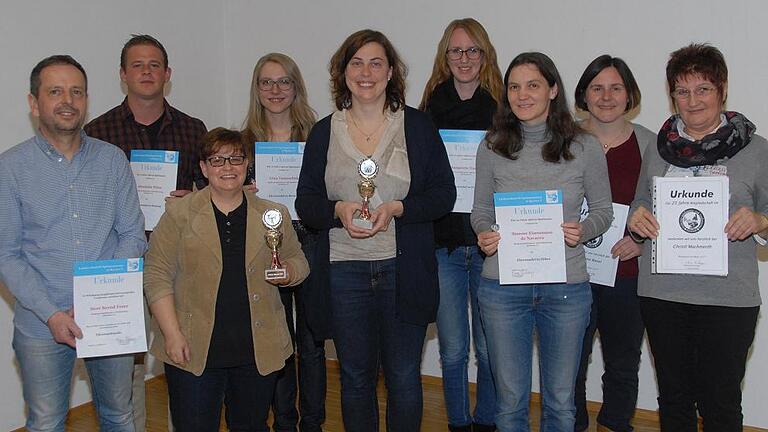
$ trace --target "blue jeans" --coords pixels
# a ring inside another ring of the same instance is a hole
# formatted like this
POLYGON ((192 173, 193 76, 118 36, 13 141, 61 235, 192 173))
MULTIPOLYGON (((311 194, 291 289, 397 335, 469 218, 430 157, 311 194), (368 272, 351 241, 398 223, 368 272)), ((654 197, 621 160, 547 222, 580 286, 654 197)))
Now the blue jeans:
POLYGON ((498 410, 496 418, 496 426, 500 432, 517 432, 529 430, 529 405, 531 385, 532 350, 535 330, 538 336, 539 348, 539 364, 542 401, 541 432, 573 432, 575 418, 574 389, 583 337, 589 320, 592 297, 589 283, 566 284, 509 285, 501 286, 498 280, 481 278, 478 295, 479 306, 486 335, 491 367, 496 386, 498 410))
MULTIPOLYGON (((343 420, 346 432, 378 432, 378 407, 376 389, 380 361, 383 367, 387 396, 387 430, 395 432, 411 432, 420 430, 423 400, 420 371, 421 357, 427 326, 402 322, 397 316, 395 301, 396 268, 394 259, 378 261, 348 261, 331 263, 330 271, 331 287, 332 320, 335 344, 341 369, 341 396, 343 420)), ((403 289, 419 289, 414 286, 403 289)))
POLYGON ((575 392, 576 410, 577 408, 575 431, 586 431, 589 425, 589 420, 586 403, 586 389, 587 371, 594 340, 595 332, 599 332, 604 363, 604 372, 602 376, 603 392, 603 400, 597 419, 598 423, 616 432, 631 432, 633 429, 630 423, 635 411, 638 392, 638 374, 644 328, 637 291, 637 278, 621 278, 616 280, 615 287, 591 284, 593 300, 589 325, 584 338, 575 392))
MULTIPOLYGON (((47 339, 31 338, 14 330, 13 347, 20 366, 24 398, 28 408, 26 427, 30 432, 45 431, 63 431, 70 401, 70 390, 76 353, 71 347, 47 339)), ((134 432, 131 399, 134 356, 128 355, 90 358, 84 361, 91 383, 93 403, 97 411, 101 431, 134 432)))
POLYGON ((473 422, 488 425, 493 425, 496 409, 496 396, 488 358, 485 335, 481 323, 477 299, 477 294, 483 260, 477 246, 463 246, 455 249, 449 253, 447 248, 441 248, 436 250, 440 288, 440 300, 437 318, 438 337, 443 381, 443 388, 449 426, 465 426, 473 422), (468 301, 472 310, 472 320, 471 327, 477 365, 477 398, 474 415, 470 414, 468 375, 467 371, 470 347, 468 301))
POLYGON ((206 368, 199 376, 165 363, 165 370, 169 395, 169 404, 174 426, 177 432, 205 432, 218 431, 223 403, 226 408, 224 417, 229 431, 268 432, 267 418, 277 379, 277 372, 264 376, 260 375, 255 364, 223 368, 206 368))

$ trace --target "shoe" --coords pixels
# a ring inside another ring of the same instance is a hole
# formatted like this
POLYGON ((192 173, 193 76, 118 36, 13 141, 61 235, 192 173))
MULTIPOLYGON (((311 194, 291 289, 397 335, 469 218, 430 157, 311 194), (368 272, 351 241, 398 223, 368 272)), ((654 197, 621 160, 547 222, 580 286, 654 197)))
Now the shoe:
POLYGON ((471 427, 472 432, 495 432, 496 430, 496 426, 494 425, 487 425, 476 423, 472 423, 472 429, 471 427))
POLYGON ((472 432, 472 425, 456 426, 448 425, 449 431, 454 432, 472 432))
POLYGON ((598 423, 597 422, 596 431, 599 432, 613 432, 611 429, 605 426, 598 423))

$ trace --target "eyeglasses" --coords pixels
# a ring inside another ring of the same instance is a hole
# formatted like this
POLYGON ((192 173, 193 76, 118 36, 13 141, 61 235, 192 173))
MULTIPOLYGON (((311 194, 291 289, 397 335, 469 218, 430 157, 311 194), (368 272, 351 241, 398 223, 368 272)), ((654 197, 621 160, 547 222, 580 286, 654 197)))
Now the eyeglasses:
POLYGON ((716 91, 716 88, 712 86, 699 86, 692 90, 686 88, 680 87, 675 88, 671 93, 673 97, 678 100, 684 100, 689 98, 692 93, 701 98, 706 97, 716 91))
POLYGON ((262 79, 258 80, 258 86, 260 90, 264 91, 268 91, 272 90, 275 85, 282 91, 287 91, 293 88, 294 83, 293 80, 287 77, 286 77, 275 80, 271 79, 262 79))
POLYGON ((227 157, 221 156, 211 156, 205 160, 213 167, 223 167, 228 160, 231 166, 237 166, 241 165, 246 161, 246 157, 242 155, 236 155, 227 157))
POLYGON ((474 46, 466 49, 456 48, 451 48, 446 51, 446 54, 449 60, 458 61, 466 54, 469 60, 476 60, 480 58, 483 52, 480 48, 474 46))

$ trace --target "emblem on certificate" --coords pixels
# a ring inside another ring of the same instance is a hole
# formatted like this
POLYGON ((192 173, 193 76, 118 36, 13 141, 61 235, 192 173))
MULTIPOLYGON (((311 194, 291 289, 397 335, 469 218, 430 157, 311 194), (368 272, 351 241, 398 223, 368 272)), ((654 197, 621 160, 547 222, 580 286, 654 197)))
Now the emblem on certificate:
POLYGON ((369 207, 370 200, 374 194, 376 187, 372 179, 378 174, 379 167, 376 162, 369 157, 358 163, 358 173, 361 179, 358 185, 358 189, 359 193, 362 198, 362 207, 359 215, 352 220, 354 224, 362 228, 371 229, 373 225, 370 219, 371 215, 369 207))
POLYGON ((268 269, 265 270, 265 280, 276 280, 285 278, 288 272, 283 268, 279 258, 279 249, 282 239, 282 233, 279 229, 282 223, 283 219, 281 212, 276 209, 267 209, 262 216, 262 221, 267 230, 265 234, 265 241, 271 252, 271 263, 268 269))

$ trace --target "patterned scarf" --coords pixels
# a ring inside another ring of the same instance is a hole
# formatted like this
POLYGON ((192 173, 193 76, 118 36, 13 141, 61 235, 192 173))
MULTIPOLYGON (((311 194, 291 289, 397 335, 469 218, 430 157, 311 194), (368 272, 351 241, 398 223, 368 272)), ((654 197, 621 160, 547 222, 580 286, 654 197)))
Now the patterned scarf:
POLYGON ((660 156, 669 163, 676 166, 686 168, 694 166, 715 165, 720 159, 732 157, 742 149, 749 144, 756 128, 754 124, 741 114, 733 111, 725 111, 726 125, 697 141, 691 141, 679 135, 677 125, 681 120, 678 114, 672 116, 664 123, 658 134, 657 145, 660 156))

